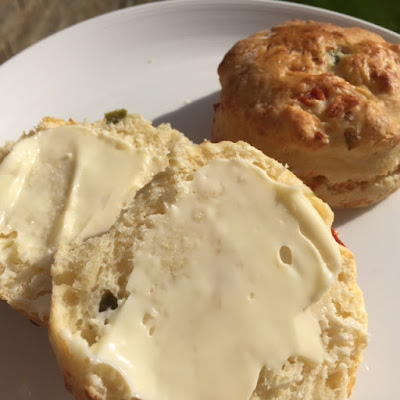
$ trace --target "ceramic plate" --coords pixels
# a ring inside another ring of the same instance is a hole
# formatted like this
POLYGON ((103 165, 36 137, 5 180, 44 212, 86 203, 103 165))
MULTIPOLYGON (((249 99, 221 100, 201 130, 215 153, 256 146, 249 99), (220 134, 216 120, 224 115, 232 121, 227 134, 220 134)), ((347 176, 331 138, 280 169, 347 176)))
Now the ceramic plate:
MULTIPOLYGON (((23 130, 29 130, 45 115, 67 118, 96 120, 102 118, 103 112, 122 107, 141 114, 157 123, 168 122, 198 142, 209 136, 213 113, 213 104, 218 100, 219 86, 216 69, 226 51, 238 40, 254 32, 283 22, 291 18, 312 19, 332 22, 344 26, 360 26, 378 32, 390 41, 400 43, 400 36, 387 30, 350 17, 314 8, 289 3, 249 0, 185 1, 160 2, 126 9, 99 17, 77 25, 48 38, 21 53, 0 67, 0 144, 18 137, 23 130)), ((398 233, 397 224, 400 219, 400 191, 374 207, 359 211, 337 212, 336 223, 342 239, 355 254, 359 273, 359 283, 363 290, 369 315, 370 344, 358 373, 358 380, 352 400, 392 399, 400 390, 400 319, 400 291, 398 287, 400 280, 398 233)), ((4 304, 0 304, 0 391, 2 399, 62 400, 71 399, 64 387, 44 329, 34 326, 4 304)))

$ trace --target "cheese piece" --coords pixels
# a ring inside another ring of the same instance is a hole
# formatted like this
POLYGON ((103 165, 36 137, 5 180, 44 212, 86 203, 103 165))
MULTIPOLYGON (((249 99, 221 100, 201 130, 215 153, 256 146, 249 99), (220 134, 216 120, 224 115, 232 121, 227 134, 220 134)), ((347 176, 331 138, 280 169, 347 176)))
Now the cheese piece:
POLYGON ((152 227, 144 231, 139 247, 135 248, 133 262, 134 267, 126 289, 132 294, 109 317, 100 340, 90 348, 92 362, 109 363, 123 375, 132 391, 132 395, 144 400, 248 400, 255 387, 263 365, 278 372, 289 356, 301 355, 316 363, 322 361, 323 355, 319 326, 307 308, 328 289, 340 267, 339 249, 328 228, 299 188, 272 181, 260 168, 241 160, 214 160, 196 172, 193 181, 183 182, 184 188, 176 200, 166 200, 166 213, 152 216, 152 227))
POLYGON ((118 137, 97 133, 93 130, 79 125, 66 125, 39 132, 16 143, 0 165, 0 231, 2 248, 0 262, 5 264, 20 261, 49 266, 59 243, 77 238, 84 239, 101 233, 109 229, 121 210, 131 199, 136 191, 162 168, 161 160, 155 157, 151 157, 145 149, 138 149, 118 137))

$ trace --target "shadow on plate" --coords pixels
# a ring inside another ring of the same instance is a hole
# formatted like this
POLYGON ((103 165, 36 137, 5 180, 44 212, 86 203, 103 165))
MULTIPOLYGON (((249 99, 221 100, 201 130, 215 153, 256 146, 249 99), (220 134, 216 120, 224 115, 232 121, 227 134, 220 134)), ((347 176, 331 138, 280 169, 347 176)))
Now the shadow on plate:
POLYGON ((333 209, 335 216, 334 222, 333 224, 334 228, 338 228, 342 226, 368 212, 375 208, 378 203, 376 204, 368 207, 348 209, 333 209))
POLYGON ((214 104, 219 101, 220 91, 216 91, 208 95, 193 101, 176 110, 170 112, 153 119, 153 124, 156 126, 162 123, 170 123, 172 127, 182 132, 194 142, 196 143, 200 143, 206 139, 210 139, 212 122, 214 113, 214 104))
POLYGON ((49 342, 46 329, 34 325, 23 317, 4 302, 0 301, 0 319, 3 324, 0 331, 0 377, 1 399, 28 400, 67 400, 71 398, 64 387, 61 375, 59 370, 49 342))

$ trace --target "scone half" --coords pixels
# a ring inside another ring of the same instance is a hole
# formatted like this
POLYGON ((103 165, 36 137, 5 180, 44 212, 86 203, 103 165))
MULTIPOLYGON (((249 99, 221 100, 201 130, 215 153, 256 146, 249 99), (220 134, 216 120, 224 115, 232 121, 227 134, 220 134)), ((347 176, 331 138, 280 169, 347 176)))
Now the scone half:
POLYGON ((358 28, 344 28, 323 22, 294 20, 273 28, 261 31, 236 43, 225 56, 218 69, 222 89, 220 102, 216 107, 212 135, 213 141, 230 140, 244 140, 286 165, 323 199, 333 207, 359 207, 371 205, 385 198, 400 186, 400 118, 398 111, 400 107, 400 45, 387 42, 377 34, 358 28))
POLYGON ((165 168, 167 164, 167 154, 178 140, 188 141, 184 136, 166 124, 156 128, 139 115, 128 115, 123 110, 109 114, 102 120, 93 123, 68 121, 48 117, 43 119, 37 127, 14 143, 7 143, 0 151, 0 180, 2 191, 0 202, 0 298, 34 322, 41 325, 47 325, 50 309, 51 284, 50 267, 60 242, 76 239, 82 240, 107 231, 119 214, 121 208, 127 206, 137 190, 150 180, 154 174, 165 168))
POLYGON ((52 267, 53 291, 49 335, 68 388, 76 399, 253 399, 347 399, 351 393, 362 352, 367 342, 367 320, 362 294, 357 285, 354 258, 350 251, 335 241, 331 233, 333 215, 329 207, 282 165, 246 143, 223 142, 218 144, 178 145, 171 154, 169 167, 136 194, 135 199, 109 232, 80 244, 60 247, 52 267))

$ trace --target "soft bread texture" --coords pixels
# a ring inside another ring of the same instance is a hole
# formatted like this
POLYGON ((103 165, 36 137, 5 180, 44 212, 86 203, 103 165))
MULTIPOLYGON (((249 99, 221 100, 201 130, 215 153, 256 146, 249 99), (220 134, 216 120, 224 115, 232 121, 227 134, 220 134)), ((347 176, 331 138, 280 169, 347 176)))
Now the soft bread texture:
MULTIPOLYGON (((5 266, 0 263, 0 298, 5 301, 32 321, 41 325, 47 325, 50 311, 50 299, 52 286, 49 266, 35 265, 21 259, 17 253, 5 266)), ((111 123, 105 119, 94 123, 84 122, 78 125, 87 126, 99 133, 117 137, 131 144, 136 148, 145 148, 151 156, 160 157, 164 163, 164 168, 167 164, 167 154, 177 141, 190 142, 183 135, 166 124, 160 125, 157 129, 141 116, 131 114, 115 123, 111 123)), ((27 134, 22 135, 18 142, 38 132, 66 124, 73 125, 78 124, 71 120, 67 121, 48 117, 42 120, 36 128, 27 134)), ((8 142, 0 151, 0 163, 13 148, 14 143, 8 142)), ((2 238, 0 233, 0 244, 8 238, 2 238)))
POLYGON ((358 28, 342 28, 328 23, 295 21, 262 31, 236 43, 225 56, 218 69, 222 89, 220 102, 216 107, 212 135, 213 141, 230 140, 235 141, 244 140, 286 165, 324 200, 334 207, 358 207, 367 206, 385 198, 400 186, 400 56, 400 44, 389 44, 377 34, 358 28))
MULTIPOLYGON (((87 351, 101 336, 110 315, 119 303, 128 298, 127 283, 134 267, 132 261, 135 250, 140 244, 145 232, 153 226, 151 216, 165 213, 165 200, 173 204, 175 198, 182 195, 182 182, 193 180, 194 172, 214 159, 233 159, 246 160, 264 171, 274 180, 290 185, 300 185, 305 195, 329 228, 332 223, 333 215, 329 207, 314 195, 312 191, 282 165, 244 142, 211 144, 206 142, 199 146, 178 144, 170 156, 170 165, 165 171, 155 176, 151 182, 138 192, 129 208, 124 211, 109 232, 80 244, 63 245, 59 250, 52 268, 53 292, 49 334, 68 388, 78 400, 133 399, 122 376, 109 365, 92 363, 87 351), (70 334, 79 340, 69 342, 70 334)), ((356 283, 356 269, 353 255, 346 247, 339 245, 342 258, 342 268, 330 290, 311 309, 321 328, 322 342, 326 355, 322 364, 316 365, 300 357, 292 357, 286 361, 279 375, 265 368, 261 372, 251 400, 347 399, 355 382, 355 374, 361 359, 361 354, 367 343, 367 317, 362 294, 356 283)))

